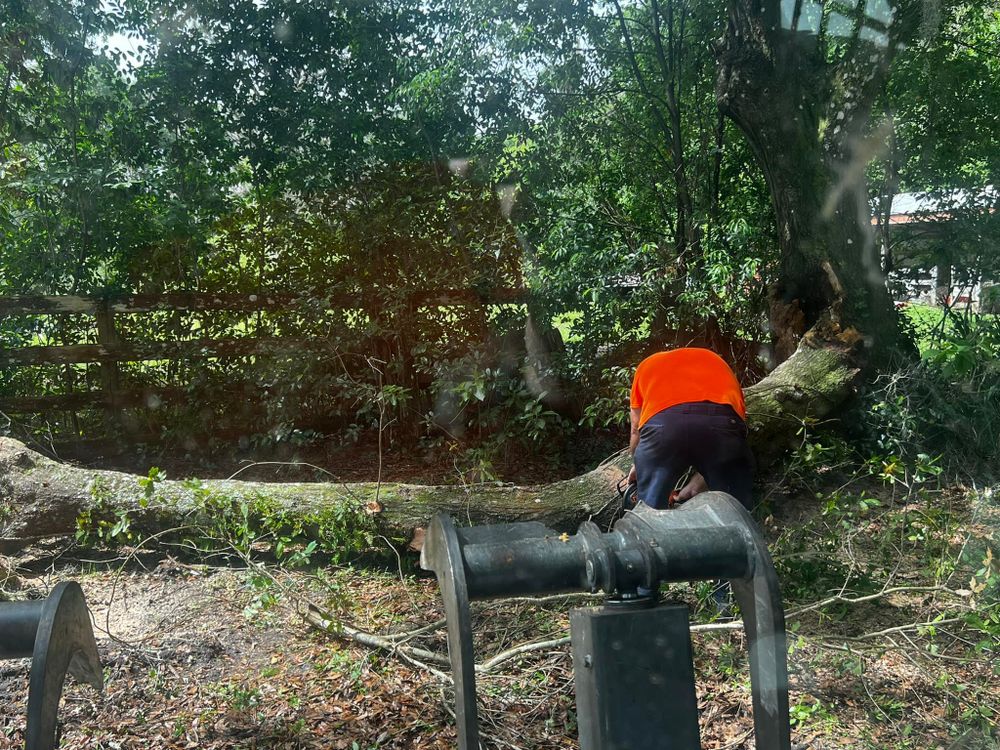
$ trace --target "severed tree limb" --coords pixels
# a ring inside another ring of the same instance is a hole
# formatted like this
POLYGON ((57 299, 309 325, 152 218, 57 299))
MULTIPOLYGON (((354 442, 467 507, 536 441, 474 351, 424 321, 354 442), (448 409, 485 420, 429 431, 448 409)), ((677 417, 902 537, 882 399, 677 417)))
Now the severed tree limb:
POLYGON ((439 620, 408 632, 383 636, 373 634, 353 627, 336 618, 333 614, 301 594, 290 584, 283 581, 268 567, 251 559, 242 551, 234 546, 233 551, 247 566, 268 579, 287 597, 295 603, 297 610, 305 622, 319 630, 336 636, 345 637, 365 647, 387 651, 401 656, 439 675, 444 674, 421 662, 427 661, 444 666, 451 666, 448 657, 428 650, 403 645, 404 641, 420 634, 433 631, 446 624, 446 620, 439 620))
POLYGON ((402 644, 416 637, 430 633, 445 627, 448 622, 443 618, 413 630, 402 633, 385 634, 383 637, 389 641, 402 644))
MULTIPOLYGON (((378 635, 366 632, 342 623, 332 614, 300 595, 282 582, 269 570, 259 564, 247 561, 281 588, 289 597, 305 606, 299 611, 309 625, 338 637, 346 638, 364 647, 380 650, 399 657, 447 682, 452 682, 451 676, 435 667, 451 667, 446 655, 406 645, 413 638, 433 632, 445 626, 447 622, 442 619, 403 633, 378 635)), ((476 674, 489 674, 502 664, 525 654, 558 648, 570 644, 570 636, 559 636, 519 644, 497 653, 475 666, 476 674)), ((834 603, 855 604, 878 599, 894 593, 943 592, 960 597, 961 595, 943 586, 899 586, 884 589, 874 594, 857 597, 834 596, 787 612, 789 619, 834 603)), ((827 640, 817 645, 838 650, 850 650, 846 643, 860 644, 879 638, 898 634, 907 639, 906 632, 924 627, 933 627, 960 622, 962 618, 949 618, 936 621, 906 624, 858 636, 839 637, 840 644, 827 640)), ((742 620, 691 625, 689 629, 691 633, 708 632, 740 631, 745 627, 742 620)), ((519 597, 521 601, 542 602, 564 598, 568 595, 554 595, 540 598, 519 597)))
POLYGON ((481 664, 475 664, 475 672, 482 674, 488 673, 501 664, 518 656, 535 651, 551 649, 570 644, 570 636, 564 636, 556 638, 529 642, 501 651, 481 664))
POLYGON ((424 649, 403 645, 389 637, 372 634, 352 627, 341 622, 312 602, 302 600, 306 607, 300 614, 307 623, 316 628, 339 637, 344 637, 366 647, 400 654, 447 667, 451 665, 447 656, 424 649))
POLYGON ((862 642, 867 641, 897 633, 904 633, 910 630, 917 630, 921 628, 934 627, 947 624, 962 622, 962 618, 947 618, 941 620, 916 623, 910 623, 860 635, 861 636, 838 636, 838 640, 850 642, 862 642))
MULTIPOLYGON (((205 497, 232 504, 244 503, 261 516, 280 514, 309 530, 322 517, 364 517, 374 532, 395 540, 410 541, 437 511, 449 513, 461 523, 482 524, 539 521, 557 531, 573 531, 583 521, 591 519, 604 526, 614 516, 616 488, 630 462, 625 454, 577 478, 534 486, 515 486, 493 483, 468 486, 421 486, 393 483, 276 483, 214 480, 195 483, 172 480, 156 481, 152 500, 139 484, 140 476, 80 468, 48 459, 13 439, 0 437, 0 552, 18 549, 39 538, 74 534, 79 516, 90 511, 112 517, 126 512, 135 531, 154 535, 159 529, 212 522, 218 508, 205 508, 205 497)), ((803 420, 826 418, 851 397, 859 372, 850 343, 806 337, 796 353, 758 384, 745 389, 751 445, 763 466, 792 445, 803 420)))

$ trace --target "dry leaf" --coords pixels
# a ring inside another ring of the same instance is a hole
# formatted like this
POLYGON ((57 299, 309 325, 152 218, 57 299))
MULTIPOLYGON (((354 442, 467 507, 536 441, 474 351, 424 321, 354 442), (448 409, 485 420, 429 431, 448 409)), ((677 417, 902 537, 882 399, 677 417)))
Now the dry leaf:
POLYGON ((426 532, 425 528, 419 527, 414 529, 412 537, 408 544, 408 549, 412 551, 419 552, 423 549, 426 532))

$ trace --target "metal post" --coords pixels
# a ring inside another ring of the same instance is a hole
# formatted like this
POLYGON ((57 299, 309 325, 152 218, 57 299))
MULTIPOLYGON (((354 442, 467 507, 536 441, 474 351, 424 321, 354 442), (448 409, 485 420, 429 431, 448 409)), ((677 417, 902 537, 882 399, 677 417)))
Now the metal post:
POLYGON ((573 610, 570 615, 580 750, 700 750, 698 716, 687 606, 670 604, 649 608, 635 603, 631 605, 573 610))
POLYGON ((98 334, 98 342, 101 347, 102 355, 99 365, 102 389, 105 397, 105 421, 109 434, 114 435, 118 433, 123 420, 117 401, 120 388, 120 370, 114 349, 122 343, 114 322, 114 313, 106 299, 101 299, 96 304, 95 314, 98 334))

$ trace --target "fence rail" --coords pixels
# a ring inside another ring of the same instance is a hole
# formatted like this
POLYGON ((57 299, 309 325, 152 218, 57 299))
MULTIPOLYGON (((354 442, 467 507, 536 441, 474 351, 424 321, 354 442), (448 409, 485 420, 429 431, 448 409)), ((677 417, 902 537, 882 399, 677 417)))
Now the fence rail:
POLYGON ((109 395, 101 391, 91 391, 39 396, 19 396, 0 399, 0 410, 9 413, 39 413, 51 411, 74 411, 90 408, 120 409, 137 408, 151 408, 166 404, 179 402, 190 396, 185 388, 173 386, 166 386, 157 388, 146 388, 121 391, 109 395))
MULTIPOLYGON (((16 315, 84 314, 96 315, 105 310, 112 314, 126 314, 171 311, 245 311, 289 309, 305 298, 301 296, 285 293, 234 293, 169 292, 157 294, 120 294, 104 296, 88 296, 66 295, 60 296, 38 295, 0 297, 0 317, 16 315)), ((513 288, 498 288, 482 294, 472 289, 441 289, 412 291, 407 296, 410 304, 420 306, 430 305, 495 304, 523 302, 526 296, 525 290, 513 288)), ((319 298, 330 310, 366 306, 375 295, 337 293, 319 298)))
MULTIPOLYGON (((157 294, 118 294, 101 296, 37 295, 0 297, 0 323, 4 317, 52 315, 86 315, 95 318, 99 343, 0 348, 0 368, 99 363, 101 390, 47 395, 20 395, 0 398, 0 411, 7 413, 40 413, 101 408, 112 418, 126 408, 157 408, 162 404, 178 402, 189 396, 185 388, 174 386, 154 388, 121 388, 119 363, 166 360, 182 360, 252 356, 267 352, 309 349, 320 350, 329 343, 323 338, 255 336, 163 341, 124 341, 115 323, 115 316, 159 312, 222 311, 242 312, 300 310, 303 297, 287 293, 228 293, 172 292, 157 294)), ((472 289, 436 289, 411 291, 403 300, 410 310, 475 304, 493 305, 525 302, 526 293, 523 289, 501 288, 482 293, 472 289)), ((373 295, 336 293, 320 298, 320 304, 328 309, 362 309, 378 315, 380 301, 373 295)))
POLYGON ((248 337, 236 338, 144 342, 136 343, 81 344, 57 346, 40 346, 0 350, 0 367, 58 364, 154 361, 159 360, 246 356, 257 354, 263 351, 312 345, 324 341, 318 338, 299 339, 288 337, 248 337))

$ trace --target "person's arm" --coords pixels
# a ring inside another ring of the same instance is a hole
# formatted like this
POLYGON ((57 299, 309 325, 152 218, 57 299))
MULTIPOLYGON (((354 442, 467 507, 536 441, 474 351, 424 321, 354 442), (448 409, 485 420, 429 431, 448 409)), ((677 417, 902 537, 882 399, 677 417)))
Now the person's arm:
POLYGON ((700 473, 695 472, 687 483, 676 494, 675 502, 684 502, 699 494, 708 490, 708 486, 703 477, 700 473))
POLYGON ((641 413, 641 409, 633 408, 630 411, 630 424, 631 422, 629 449, 629 454, 634 456, 637 447, 639 442, 639 425, 641 413))
MULTIPOLYGON (((630 408, 630 420, 631 426, 630 431, 629 454, 634 456, 639 440, 639 424, 641 413, 641 409, 637 408, 630 408)), ((634 463, 630 470, 627 483, 632 484, 636 483, 636 471, 634 463)))
MULTIPOLYGON (((630 429, 629 452, 630 456, 634 456, 639 442, 639 428, 644 398, 640 386, 640 372, 644 363, 640 363, 633 375, 629 398, 630 414, 630 429)), ((628 476, 628 484, 634 484, 638 481, 634 461, 628 476)))

